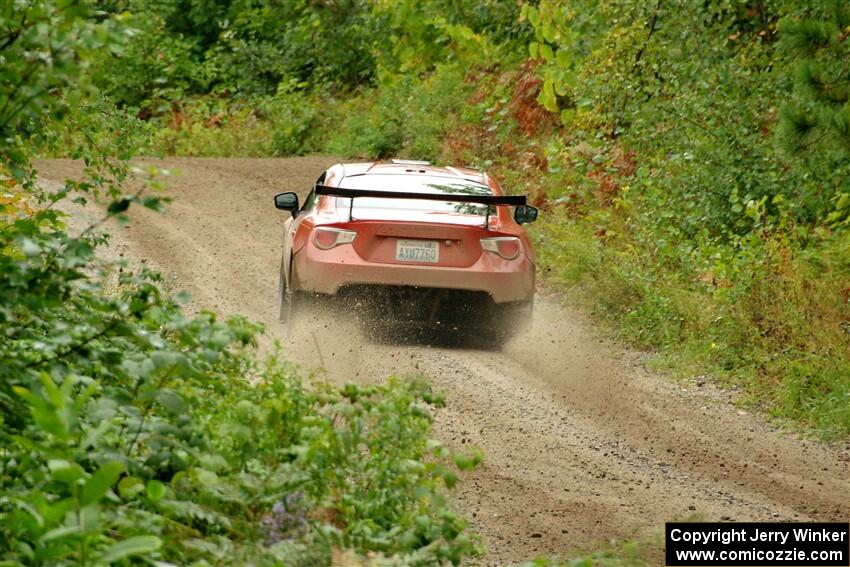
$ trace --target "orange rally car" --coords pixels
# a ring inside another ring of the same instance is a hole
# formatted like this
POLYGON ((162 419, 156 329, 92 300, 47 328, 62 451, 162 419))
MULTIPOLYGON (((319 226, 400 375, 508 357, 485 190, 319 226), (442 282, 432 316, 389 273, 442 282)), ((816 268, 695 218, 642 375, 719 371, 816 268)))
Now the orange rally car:
POLYGON ((279 293, 282 319, 304 296, 343 298, 342 305, 362 307, 374 319, 393 327, 412 326, 464 334, 475 333, 499 344, 530 320, 535 288, 535 255, 527 234, 521 225, 536 220, 538 210, 526 204, 525 196, 505 196, 498 183, 486 173, 464 168, 431 166, 428 162, 395 160, 391 163, 336 164, 321 175, 301 207, 296 193, 288 192, 275 195, 275 206, 292 214, 285 222, 279 293))

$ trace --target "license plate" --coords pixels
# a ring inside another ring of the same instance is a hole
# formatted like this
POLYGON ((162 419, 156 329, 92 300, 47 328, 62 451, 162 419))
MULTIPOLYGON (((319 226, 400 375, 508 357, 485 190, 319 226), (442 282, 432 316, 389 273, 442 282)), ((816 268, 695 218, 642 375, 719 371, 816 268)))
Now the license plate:
POLYGON ((408 262, 439 263, 439 241, 399 239, 396 242, 396 259, 400 261, 408 262))

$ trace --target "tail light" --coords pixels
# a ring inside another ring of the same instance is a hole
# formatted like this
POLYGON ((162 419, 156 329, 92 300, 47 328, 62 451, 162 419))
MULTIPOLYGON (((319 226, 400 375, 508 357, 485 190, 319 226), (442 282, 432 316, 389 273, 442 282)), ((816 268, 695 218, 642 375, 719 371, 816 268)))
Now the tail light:
POLYGON ((483 238, 480 240, 482 249, 489 252, 494 253, 505 259, 510 260, 517 258, 519 256, 521 249, 519 238, 513 237, 494 237, 492 238, 483 238))
POLYGON ((353 242, 357 234, 355 231, 326 227, 317 227, 313 233, 313 241, 316 246, 323 250, 331 249, 339 245, 345 244, 353 242))

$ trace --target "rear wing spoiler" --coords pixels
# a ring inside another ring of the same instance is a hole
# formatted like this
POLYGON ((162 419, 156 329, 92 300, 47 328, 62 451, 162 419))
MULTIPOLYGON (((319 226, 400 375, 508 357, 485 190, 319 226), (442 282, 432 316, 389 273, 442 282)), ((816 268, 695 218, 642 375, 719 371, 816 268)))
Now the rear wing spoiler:
POLYGON ((487 205, 508 205, 519 206, 526 205, 527 201, 526 196, 504 196, 490 195, 435 193, 427 193, 357 189, 350 189, 316 185, 315 189, 316 195, 327 195, 348 198, 364 197, 402 199, 428 200, 453 202, 476 203, 487 205))
POLYGON ((489 226, 489 206, 517 206, 514 217, 519 224, 531 222, 537 218, 537 209, 528 205, 526 196, 482 195, 459 193, 427 193, 357 189, 340 188, 321 185, 315 185, 315 191, 316 195, 322 195, 351 198, 349 217, 352 218, 354 199, 360 197, 443 201, 444 202, 471 203, 488 205, 485 226, 489 226))

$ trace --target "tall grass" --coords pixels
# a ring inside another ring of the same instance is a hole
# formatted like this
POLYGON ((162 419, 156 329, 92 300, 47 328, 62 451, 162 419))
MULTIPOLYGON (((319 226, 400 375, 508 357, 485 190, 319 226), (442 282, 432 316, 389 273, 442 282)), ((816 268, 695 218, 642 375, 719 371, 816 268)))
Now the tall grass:
POLYGON ((783 241, 781 235, 766 235, 750 241, 746 250, 731 258, 737 268, 730 279, 686 271, 687 266, 659 261, 657 249, 638 245, 633 236, 601 237, 587 220, 571 218, 564 212, 554 211, 536 227, 542 273, 550 289, 562 291, 569 301, 584 306, 609 324, 618 337, 641 348, 660 349, 659 365, 681 374, 710 373, 745 392, 745 401, 770 412, 775 417, 794 421, 830 437, 850 433, 850 310, 847 306, 849 246, 848 236, 830 237, 812 249, 800 250, 783 241))

